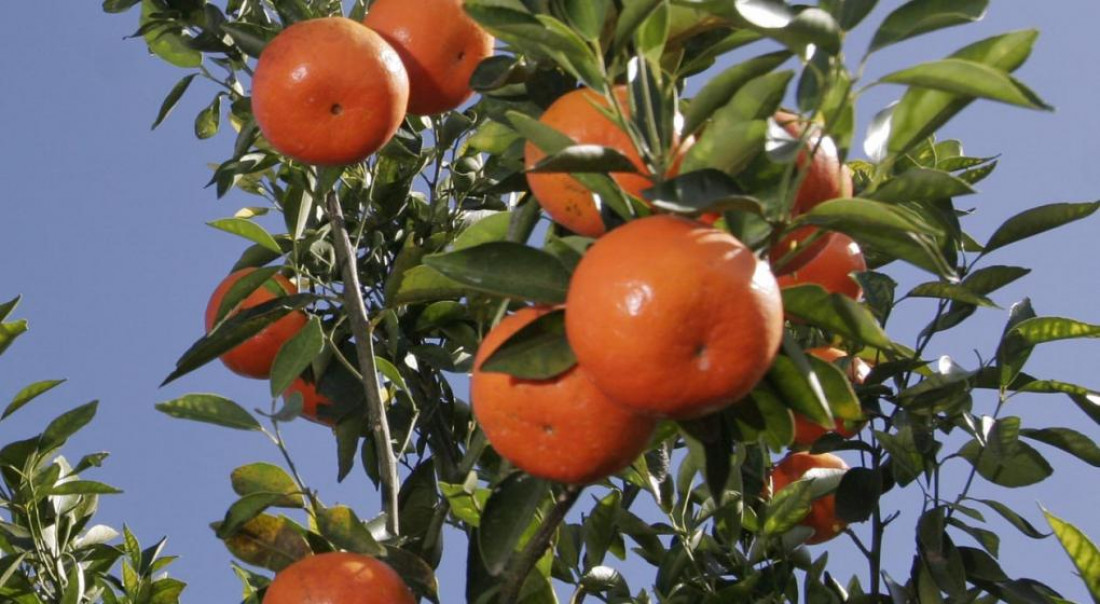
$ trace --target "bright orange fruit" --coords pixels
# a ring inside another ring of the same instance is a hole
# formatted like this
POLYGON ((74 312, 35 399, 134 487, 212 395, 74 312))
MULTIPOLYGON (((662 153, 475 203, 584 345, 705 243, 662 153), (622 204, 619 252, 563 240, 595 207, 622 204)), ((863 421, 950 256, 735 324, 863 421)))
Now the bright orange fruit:
MULTIPOLYGON (((842 459, 829 453, 815 454, 796 452, 788 455, 773 468, 771 475, 771 483, 772 493, 778 493, 789 484, 798 480, 810 470, 818 468, 847 470, 848 466, 842 459)), ((815 544, 827 541, 837 536, 847 526, 836 517, 836 502, 835 493, 831 493, 814 501, 809 513, 800 524, 810 527, 814 532, 806 543, 815 544)))
MULTIPOLYGON (((821 136, 816 125, 812 125, 813 130, 806 140, 806 148, 799 153, 798 164, 806 173, 796 194, 792 211, 795 215, 803 213, 822 202, 837 198, 851 197, 853 190, 853 184, 850 170, 840 162, 837 146, 831 138, 821 136)), ((777 111, 774 116, 775 121, 794 137, 799 138, 806 125, 799 122, 800 118, 789 112, 777 111)))
POLYGON ((262 604, 416 604, 416 599, 400 575, 384 562, 367 555, 345 552, 331 552, 308 556, 288 566, 277 574, 267 589, 262 604))
POLYGON ((850 274, 866 271, 867 266, 859 245, 843 233, 834 232, 823 238, 827 240, 824 248, 795 271, 780 271, 777 277, 782 288, 806 284, 818 284, 828 292, 842 294, 858 302, 862 297, 862 289, 857 281, 850 274))

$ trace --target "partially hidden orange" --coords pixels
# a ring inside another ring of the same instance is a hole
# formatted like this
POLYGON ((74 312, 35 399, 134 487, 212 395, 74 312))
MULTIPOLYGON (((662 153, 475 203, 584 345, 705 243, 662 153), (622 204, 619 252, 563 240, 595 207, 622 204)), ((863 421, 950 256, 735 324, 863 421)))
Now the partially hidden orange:
MULTIPOLYGON (((268 378, 275 358, 284 343, 294 337, 304 326, 309 318, 301 310, 294 310, 267 326, 257 334, 219 357, 228 369, 243 376, 261 379, 268 378)), ((270 300, 298 292, 295 286, 284 276, 276 274, 251 293, 236 307, 228 311, 227 317, 270 300)), ((230 274, 217 287, 209 300, 205 313, 205 326, 208 333, 214 327, 222 300, 232 285, 256 269, 244 268, 230 274)))
POLYGON ((827 200, 852 196, 853 184, 850 170, 840 162, 837 146, 831 138, 820 134, 820 127, 815 124, 808 125, 796 115, 783 111, 777 111, 774 115, 775 121, 794 137, 800 139, 805 128, 811 128, 810 134, 806 136, 806 148, 799 153, 797 161, 800 169, 806 172, 796 193, 793 208, 793 214, 800 214, 827 200))
POLYGON ((595 387, 584 368, 576 366, 553 378, 544 380, 521 379, 502 373, 482 371, 484 361, 512 335, 549 310, 542 308, 525 308, 505 318, 486 335, 476 355, 471 380, 471 397, 473 412, 493 448, 515 466, 534 476, 563 483, 584 484, 602 479, 629 465, 644 451, 655 428, 655 420, 632 412, 613 403, 595 387))
POLYGON ((334 425, 334 419, 330 417, 321 415, 321 408, 331 408, 332 402, 318 391, 317 385, 298 376, 291 384, 283 394, 284 400, 289 400, 293 394, 299 394, 302 399, 302 407, 301 416, 316 423, 329 426, 334 425))
MULTIPOLYGON (((828 453, 814 454, 796 452, 788 455, 773 468, 771 475, 771 485, 772 493, 777 494, 789 484, 800 479, 809 471, 817 468, 847 470, 848 466, 841 458, 828 453)), ((799 523, 814 530, 806 544, 817 544, 830 540, 844 530, 847 525, 836 517, 836 493, 830 493, 814 501, 809 514, 799 523)))
POLYGON ((767 372, 780 344, 783 327, 783 310, 778 286, 768 266, 732 235, 689 219, 668 215, 657 215, 631 221, 598 239, 581 259, 571 279, 566 300, 566 334, 581 367, 585 368, 601 391, 617 403, 646 414, 677 419, 696 418, 721 409, 744 397, 767 372))
POLYGON ((267 588, 262 604, 415 604, 417 600, 401 577, 386 563, 368 555, 345 552, 331 552, 307 556, 281 570, 267 588))
POLYGON ((398 54, 383 38, 360 23, 341 17, 327 17, 297 22, 281 32, 265 46, 257 63, 252 83, 252 110, 261 132, 274 149, 294 159, 308 164, 334 166, 359 162, 381 148, 395 133, 404 119, 409 92, 409 78, 398 54))
POLYGON ((828 235, 824 247, 796 270, 789 271, 781 270, 777 276, 780 286, 784 288, 807 284, 818 284, 828 292, 841 294, 858 301, 863 295, 861 285, 850 275, 868 270, 867 265, 859 245, 843 233, 835 232, 828 235))
MULTIPOLYGON (((808 447, 829 431, 824 427, 816 423, 799 413, 794 412, 794 430, 793 445, 808 447)), ((871 366, 865 361, 858 357, 851 357, 848 367, 847 374, 852 383, 861 384, 871 370, 871 366)), ((817 347, 806 352, 829 363, 835 363, 839 360, 848 357, 846 352, 834 347, 817 347)), ((836 417, 834 432, 844 438, 852 438, 866 422, 852 422, 836 417)))

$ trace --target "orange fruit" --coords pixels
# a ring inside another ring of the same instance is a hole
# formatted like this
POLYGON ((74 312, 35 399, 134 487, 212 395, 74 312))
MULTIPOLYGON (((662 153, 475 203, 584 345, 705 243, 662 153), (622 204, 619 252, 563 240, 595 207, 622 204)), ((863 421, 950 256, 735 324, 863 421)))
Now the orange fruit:
POLYGON ((266 140, 279 152, 304 163, 335 166, 359 162, 382 147, 394 135, 404 118, 409 92, 409 78, 397 53, 382 37, 361 24, 342 17, 329 17, 298 22, 286 28, 267 44, 258 61, 253 78, 252 109, 257 123, 266 140))
POLYGON ((318 392, 316 384, 307 381, 301 377, 297 377, 283 393, 284 400, 288 400, 295 392, 302 396, 302 407, 301 416, 311 421, 324 425, 331 426, 335 423, 331 417, 319 415, 319 408, 332 406, 332 403, 328 398, 318 392))
POLYGON ((506 374, 481 371, 483 362, 513 334, 549 310, 525 308, 505 318, 487 334, 476 355, 471 380, 471 399, 474 414, 495 450, 514 465, 534 476, 569 484, 584 484, 599 480, 620 470, 631 463, 644 451, 655 428, 655 420, 635 414, 611 402, 596 388, 583 368, 575 366, 562 374, 547 380, 520 379, 506 374))
POLYGON ((843 233, 835 232, 829 235, 823 249, 797 269, 789 272, 781 271, 778 275, 779 284, 783 288, 806 284, 818 284, 828 292, 842 294, 858 302, 862 297, 862 289, 857 281, 851 277, 851 273, 867 271, 867 266, 859 245, 843 233))
MULTIPOLYGON (((540 117, 540 122, 566 135, 577 144, 593 144, 611 148, 625 155, 637 169, 639 173, 619 172, 610 175, 628 194, 641 199, 643 190, 653 187, 654 183, 629 135, 622 130, 598 108, 610 108, 604 96, 588 88, 580 88, 565 94, 554 101, 540 117)), ((552 219, 577 234, 597 238, 606 231, 591 191, 567 173, 529 173, 526 177, 531 190, 538 202, 552 219)), ((531 169, 547 155, 533 143, 528 142, 525 147, 525 167, 531 169)), ((628 88, 622 84, 613 88, 613 93, 625 115, 629 115, 628 88)), ((689 144, 690 140, 677 151, 677 160, 667 176, 674 176, 689 144)))
POLYGON ((820 231, 816 227, 806 226, 797 229, 783 237, 780 241, 769 249, 769 257, 774 271, 778 274, 796 271, 816 256, 831 240, 833 233, 828 231, 821 231, 822 234, 807 243, 813 234, 820 231))
POLYGON ((681 217, 660 215, 633 220, 597 240, 580 261, 569 284, 566 306, 566 334, 581 367, 585 368, 601 391, 617 403, 648 414, 675 419, 696 418, 728 406, 745 396, 768 371, 780 343, 783 327, 783 312, 778 285, 767 264, 756 258, 752 251, 730 234, 681 217))
MULTIPOLYGON (((825 428, 812 421, 802 414, 794 412, 794 433, 793 444, 808 447, 827 432, 825 428)), ((862 383, 871 370, 871 366, 861 358, 853 357, 848 367, 848 377, 852 382, 857 384, 862 383)), ((831 347, 821 347, 807 350, 808 353, 830 363, 834 363, 838 360, 848 356, 845 351, 831 347)), ((834 432, 846 439, 854 436, 863 427, 864 422, 849 422, 840 418, 836 418, 834 432)))
POLYGON ((389 565, 368 555, 345 552, 331 552, 308 556, 288 566, 278 573, 267 589, 262 604, 415 604, 417 600, 403 580, 389 565))
POLYGON ((384 38, 399 54, 409 75, 408 113, 419 115, 431 115, 457 108, 473 94, 468 81, 479 63, 493 54, 494 39, 464 12, 462 0, 378 0, 371 5, 363 23, 384 38))
MULTIPOLYGON (((846 197, 851 197, 853 190, 851 171, 840 162, 838 150, 834 141, 828 137, 822 137, 816 125, 811 125, 812 131, 805 141, 805 148, 800 152, 797 160, 800 169, 807 171, 796 193, 792 213, 796 215, 807 211, 818 204, 831 199, 846 197)), ((793 137, 800 138, 805 127, 798 116, 784 111, 777 111, 774 116, 775 121, 793 137)))
MULTIPOLYGON (((789 454, 774 467, 771 474, 772 493, 778 493, 789 484, 798 480, 810 470, 818 468, 847 470, 848 466, 842 459, 829 453, 817 454, 799 452, 789 454)), ((830 540, 843 531, 846 525, 836 517, 836 508, 835 493, 831 493, 814 501, 809 513, 799 524, 812 528, 814 532, 805 543, 816 544, 830 540)))
MULTIPOLYGON (((248 377, 263 379, 270 375, 271 367, 281 346, 303 328, 308 319, 304 312, 295 309, 271 324, 249 339, 219 357, 228 369, 236 373, 248 377)), ((239 305, 228 312, 227 317, 275 298, 298 292, 295 286, 284 276, 276 274, 246 297, 239 305)), ((217 287, 209 300, 205 315, 205 326, 207 333, 214 327, 221 301, 234 283, 256 269, 244 268, 230 274, 217 287)))

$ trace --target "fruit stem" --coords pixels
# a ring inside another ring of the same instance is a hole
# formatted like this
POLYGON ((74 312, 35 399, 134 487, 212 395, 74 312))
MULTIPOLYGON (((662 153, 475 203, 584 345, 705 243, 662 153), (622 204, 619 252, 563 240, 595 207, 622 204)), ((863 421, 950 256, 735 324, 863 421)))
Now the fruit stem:
POLYGON ((343 294, 345 306, 356 343, 357 356, 365 392, 372 438, 380 462, 387 530, 393 536, 399 535, 398 479, 396 458, 391 443, 390 431, 384 406, 379 393, 378 373, 373 346, 373 331, 362 297, 358 294, 361 290, 355 259, 341 207, 334 192, 328 192, 326 202, 333 233, 334 245, 344 281, 343 294))
POLYGON ((533 537, 529 541, 509 569, 499 593, 499 604, 512 604, 518 601, 521 589, 528 575, 545 552, 558 527, 581 493, 583 486, 575 485, 566 485, 556 498, 553 506, 533 537))

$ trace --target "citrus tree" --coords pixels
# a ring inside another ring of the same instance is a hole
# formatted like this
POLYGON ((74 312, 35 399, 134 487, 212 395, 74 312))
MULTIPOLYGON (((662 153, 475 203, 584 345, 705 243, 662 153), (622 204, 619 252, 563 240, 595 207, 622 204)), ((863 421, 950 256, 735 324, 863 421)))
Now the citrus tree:
MULTIPOLYGON (((94 419, 99 401, 93 401, 65 412, 49 422, 41 432, 24 439, 5 441, 0 448, 0 552, 0 599, 17 604, 104 602, 126 604, 176 604, 186 584, 168 576, 164 570, 175 558, 162 556, 165 539, 145 548, 126 526, 121 533, 105 524, 93 524, 100 496, 121 493, 109 484, 83 478, 82 474, 102 465, 109 453, 97 452, 82 456, 74 465, 60 453, 66 442, 94 419)), ((0 422, 64 383, 63 379, 38 380, 19 389, 0 414, 0 422)), ((26 319, 10 319, 21 299, 17 297, 0 305, 0 356, 29 328, 26 319)))
MULTIPOLYGON (((213 530, 237 558, 247 601, 295 601, 305 576, 340 590, 341 565, 316 563, 337 550, 383 559, 417 596, 434 601, 445 525, 465 532, 467 602, 556 602, 555 586, 608 602, 1065 601, 1039 579, 1008 576, 998 562, 1000 540, 985 517, 1000 516, 1030 539, 1050 536, 1007 504, 970 495, 978 480, 1013 489, 1039 483, 1053 472, 1042 451, 1054 448, 1100 466, 1100 447, 1081 429, 1023 425, 1005 406, 1021 392, 1068 396, 1092 422, 1100 422, 1094 390, 1024 372, 1033 348, 1057 340, 1098 336, 1100 326, 1038 313, 1026 299, 1015 303, 996 345, 970 366, 935 353, 937 335, 964 329, 977 310, 997 307, 991 295, 1030 271, 989 261, 995 250, 1094 214, 1097 202, 1037 206, 1007 220, 984 243, 966 233, 971 214, 955 204, 995 171, 995 159, 965 155, 961 141, 936 138, 937 131, 978 98, 1044 111, 1043 99, 1011 75, 1029 57, 1036 31, 1009 32, 865 82, 864 70, 881 49, 983 17, 988 1, 915 0, 887 8, 872 0, 823 0, 813 7, 772 0, 228 0, 104 0, 105 11, 123 13, 140 4, 138 36, 157 57, 187 71, 159 108, 154 128, 199 81, 214 98, 194 119, 197 137, 235 136, 232 155, 217 163, 209 184, 218 198, 238 189, 255 200, 213 226, 244 240, 229 277, 212 276, 206 333, 183 354, 166 383, 220 357, 232 371, 270 381, 271 409, 251 412, 217 394, 189 395, 157 405, 168 415, 264 434, 284 455, 285 467, 255 463, 232 472, 236 500, 213 530), (351 507, 329 505, 296 469, 279 426, 305 418, 333 429, 341 479, 359 467, 377 487, 383 514, 361 519, 351 507), (866 558, 867 574, 838 582, 822 544, 843 534, 866 558), (913 343, 890 336, 897 305, 926 300, 931 315, 913 343), (886 532, 910 535, 915 545, 908 577, 882 571, 886 532), (652 582, 630 586, 607 555, 652 566, 652 582), (887 108, 863 106, 871 85, 897 85, 901 100, 887 108), (847 34, 867 22, 870 46, 848 55, 847 34), (873 115, 866 137, 856 141, 857 115, 873 115), (940 486, 948 471, 966 476, 953 492, 940 486), (909 527, 898 521, 899 505, 916 513, 909 527)), ((1100 553, 1078 529, 1048 514, 1048 522, 1095 598, 1100 597, 1100 553)))

